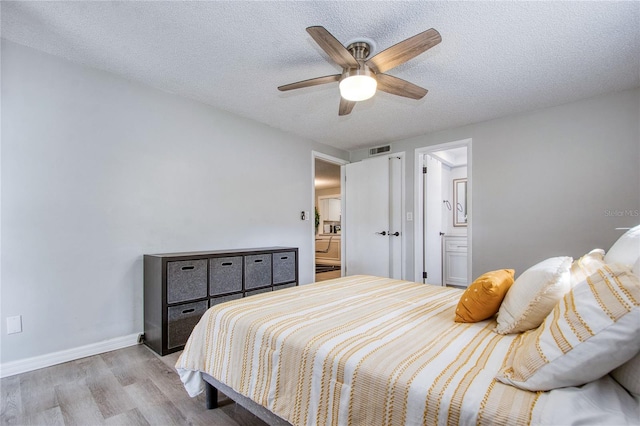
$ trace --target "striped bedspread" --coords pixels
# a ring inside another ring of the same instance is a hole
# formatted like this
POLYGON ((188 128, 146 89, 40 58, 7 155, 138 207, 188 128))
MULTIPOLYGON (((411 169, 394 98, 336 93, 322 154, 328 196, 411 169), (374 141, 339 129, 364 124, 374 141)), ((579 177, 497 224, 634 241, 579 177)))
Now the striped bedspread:
POLYGON ((494 320, 471 324, 454 323, 454 310, 462 290, 368 276, 351 276, 229 302, 211 308, 196 326, 176 366, 189 393, 193 396, 204 390, 198 371, 205 372, 295 425, 530 424, 541 394, 520 390, 498 382, 493 378, 512 349, 515 337, 499 335, 492 331, 496 324, 494 320))

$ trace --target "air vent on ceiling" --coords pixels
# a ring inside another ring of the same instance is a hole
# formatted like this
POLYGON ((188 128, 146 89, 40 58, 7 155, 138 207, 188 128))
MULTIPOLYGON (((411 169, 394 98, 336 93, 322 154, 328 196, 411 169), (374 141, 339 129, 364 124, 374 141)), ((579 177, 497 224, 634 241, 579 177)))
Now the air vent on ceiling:
POLYGON ((385 146, 381 146, 370 148, 369 151, 369 156, 373 156, 382 154, 387 153, 391 151, 391 146, 389 145, 383 145, 385 146))

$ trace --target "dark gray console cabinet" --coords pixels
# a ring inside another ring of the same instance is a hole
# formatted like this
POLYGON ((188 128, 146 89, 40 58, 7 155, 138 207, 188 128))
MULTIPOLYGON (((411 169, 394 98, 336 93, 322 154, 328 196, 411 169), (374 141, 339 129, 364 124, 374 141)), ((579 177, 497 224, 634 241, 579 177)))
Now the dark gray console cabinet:
POLYGON ((298 285, 298 248, 286 247, 271 247, 265 248, 158 254, 144 255, 144 343, 161 356, 183 349, 186 342, 193 328, 207 309, 216 304, 260 293, 298 285))

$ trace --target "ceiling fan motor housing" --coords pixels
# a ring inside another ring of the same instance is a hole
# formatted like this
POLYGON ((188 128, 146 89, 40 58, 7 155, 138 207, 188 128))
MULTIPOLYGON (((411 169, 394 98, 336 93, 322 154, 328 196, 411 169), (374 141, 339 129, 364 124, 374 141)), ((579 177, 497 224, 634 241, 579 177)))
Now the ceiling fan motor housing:
POLYGON ((375 93, 377 84, 377 79, 375 73, 369 66, 364 63, 369 54, 370 50, 369 43, 358 41, 348 45, 347 49, 357 61, 359 67, 344 68, 340 80, 341 95, 351 101, 358 101, 367 99, 375 93), (369 87, 365 89, 361 88, 355 93, 349 96, 343 84, 345 80, 352 77, 358 77, 351 80, 350 86, 359 85, 365 85, 369 87))
POLYGON ((353 55, 355 59, 359 61, 364 61, 368 57, 371 50, 369 43, 362 41, 357 41, 352 43, 347 46, 347 50, 353 55))
POLYGON ((359 64, 359 68, 345 68, 342 75, 341 80, 350 76, 361 75, 371 77, 375 79, 375 72, 366 65, 365 62, 370 52, 370 46, 367 42, 361 41, 351 43, 347 46, 347 50, 349 51, 359 64))
POLYGON ((373 72, 366 64, 362 63, 359 68, 348 68, 344 69, 340 81, 341 81, 349 77, 356 76, 366 76, 372 78, 377 81, 375 72, 373 72))

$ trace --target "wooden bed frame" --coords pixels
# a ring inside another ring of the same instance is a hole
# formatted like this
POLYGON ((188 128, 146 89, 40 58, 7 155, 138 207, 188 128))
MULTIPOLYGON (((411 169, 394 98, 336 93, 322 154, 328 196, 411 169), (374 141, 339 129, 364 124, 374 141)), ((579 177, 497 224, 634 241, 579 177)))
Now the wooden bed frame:
POLYGON ((272 426, 290 426, 292 425, 263 406, 255 402, 249 398, 235 391, 230 387, 220 382, 206 373, 202 373, 203 380, 205 381, 206 401, 206 409, 213 409, 218 408, 218 391, 220 391, 244 408, 266 423, 272 426))

